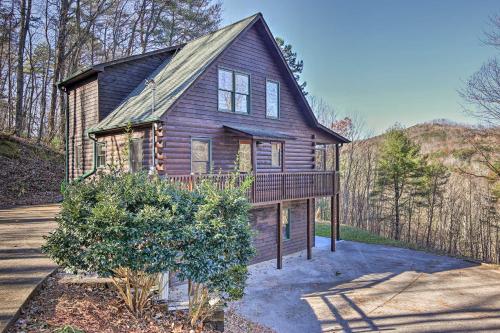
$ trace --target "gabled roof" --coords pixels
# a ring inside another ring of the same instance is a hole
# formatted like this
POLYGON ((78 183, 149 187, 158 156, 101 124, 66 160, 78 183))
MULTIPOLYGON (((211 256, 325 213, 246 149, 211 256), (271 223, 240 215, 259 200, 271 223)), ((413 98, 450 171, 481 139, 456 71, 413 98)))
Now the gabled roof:
POLYGON ((125 126, 129 123, 134 124, 153 122, 159 119, 207 68, 238 36, 255 22, 262 14, 256 14, 219 30, 191 41, 176 53, 172 59, 162 64, 149 76, 147 80, 153 80, 156 86, 154 112, 152 89, 146 86, 146 82, 140 83, 120 105, 89 132, 98 132, 125 126))
POLYGON ((171 53, 179 49, 185 45, 184 44, 174 46, 151 51, 140 54, 128 56, 120 58, 110 61, 86 67, 78 71, 71 74, 63 80, 57 83, 57 85, 59 88, 68 86, 72 84, 80 81, 94 74, 104 71, 105 67, 113 66, 118 64, 136 60, 154 55, 161 54, 166 52, 171 53))
MULTIPOLYGON (((261 21, 272 45, 281 60, 281 65, 286 69, 300 99, 303 104, 306 115, 314 126, 342 143, 349 143, 349 140, 319 123, 307 100, 301 90, 268 27, 261 14, 258 13, 254 15, 206 35, 193 40, 184 45, 174 47, 167 49, 175 54, 164 62, 127 96, 122 103, 98 124, 88 132, 101 132, 125 127, 130 123, 134 125, 151 123, 160 120, 161 116, 171 108, 175 103, 218 57, 221 53, 229 47, 236 38, 258 21, 261 21), (153 81, 155 86, 155 99, 153 108, 153 92, 151 87, 146 86, 146 81, 153 81)), ((99 70, 101 65, 92 70, 99 70)))

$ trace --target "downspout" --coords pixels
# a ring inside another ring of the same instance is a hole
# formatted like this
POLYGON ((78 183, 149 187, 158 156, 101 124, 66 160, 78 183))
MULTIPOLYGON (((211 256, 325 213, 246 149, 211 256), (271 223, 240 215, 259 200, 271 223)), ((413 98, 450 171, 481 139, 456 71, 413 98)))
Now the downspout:
POLYGON ((66 97, 65 118, 65 183, 67 184, 69 181, 69 91, 65 88, 61 88, 62 91, 66 93, 66 97))
POLYGON ((340 231, 340 148, 341 148, 343 144, 341 142, 340 144, 336 144, 335 155, 335 170, 339 175, 339 183, 338 185, 339 191, 336 195, 336 208, 337 208, 335 213, 336 215, 336 222, 337 220, 336 227, 336 235, 337 241, 341 241, 340 231))
POLYGON ((154 173, 156 170, 156 134, 157 125, 158 124, 154 123, 152 125, 152 172, 154 173))
MULTIPOLYGON (((66 183, 69 183, 69 91, 64 87, 59 88, 64 92, 66 92, 66 97, 65 118, 65 179, 66 183)), ((96 156, 97 148, 97 140, 94 135, 93 138, 89 132, 88 134, 89 139, 93 141, 93 166, 91 170, 76 179, 76 181, 81 181, 87 178, 95 173, 97 169, 97 154, 96 156)))
POLYGON ((94 137, 93 138, 91 133, 88 133, 88 138, 93 141, 93 166, 91 170, 82 175, 83 176, 78 177, 76 181, 82 181, 87 178, 94 174, 97 170, 97 140, 94 134, 94 137))

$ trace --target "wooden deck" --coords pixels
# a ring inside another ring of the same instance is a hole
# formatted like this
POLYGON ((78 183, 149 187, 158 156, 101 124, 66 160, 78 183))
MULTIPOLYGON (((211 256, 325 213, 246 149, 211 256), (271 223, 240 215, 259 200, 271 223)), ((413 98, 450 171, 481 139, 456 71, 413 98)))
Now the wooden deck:
MULTIPOLYGON (((327 196, 333 196, 339 192, 339 172, 330 171, 328 172, 306 172, 292 173, 288 172, 268 173, 259 173, 252 175, 254 179, 252 186, 247 194, 249 199, 252 204, 266 204, 284 201, 327 196)), ((207 175, 193 175, 171 176, 166 177, 168 180, 181 183, 188 188, 204 179, 211 179, 218 184, 219 188, 223 188, 227 183, 230 175, 226 174, 209 174, 207 175)), ((237 182, 241 182, 250 175, 246 174, 240 174, 237 182)))

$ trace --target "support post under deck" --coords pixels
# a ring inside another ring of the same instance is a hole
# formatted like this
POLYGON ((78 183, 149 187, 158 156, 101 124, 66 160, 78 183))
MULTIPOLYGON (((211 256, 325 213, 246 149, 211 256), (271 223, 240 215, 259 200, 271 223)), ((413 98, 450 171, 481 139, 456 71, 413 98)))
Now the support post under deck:
POLYGON ((282 228, 283 224, 282 207, 282 201, 277 204, 278 213, 277 230, 277 269, 282 269, 282 264, 283 236, 283 232, 282 228))

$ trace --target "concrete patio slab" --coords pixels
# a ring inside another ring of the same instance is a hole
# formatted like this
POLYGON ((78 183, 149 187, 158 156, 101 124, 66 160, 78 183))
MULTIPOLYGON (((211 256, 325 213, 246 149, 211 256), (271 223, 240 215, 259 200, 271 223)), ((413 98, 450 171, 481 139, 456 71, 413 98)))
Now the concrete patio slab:
POLYGON ((336 252, 330 252, 328 240, 318 239, 313 254, 313 259, 308 261, 304 252, 285 257, 282 270, 275 269, 275 260, 250 266, 250 275, 244 299, 233 305, 238 313, 251 320, 285 333, 301 332, 372 332, 385 331, 408 332, 500 332, 500 271, 497 266, 477 264, 453 258, 399 248, 344 241, 338 243, 336 252))
POLYGON ((0 333, 4 330, 11 320, 15 317, 16 313, 40 282, 56 268, 55 264, 41 253, 40 247, 43 243, 43 236, 55 228, 54 216, 59 212, 59 205, 26 206, 6 209, 0 209, 0 333))

